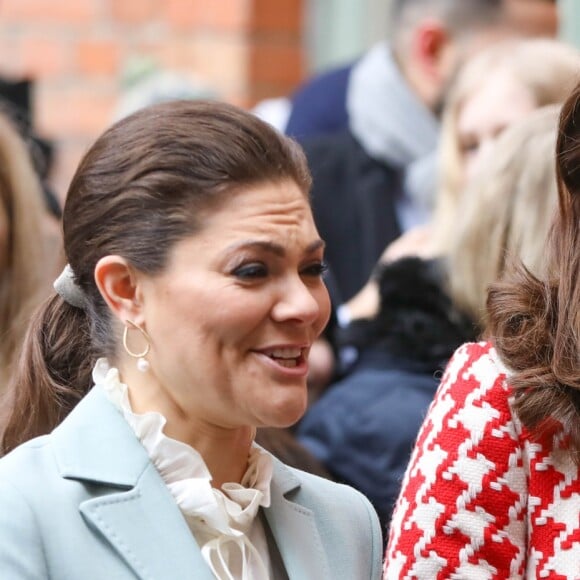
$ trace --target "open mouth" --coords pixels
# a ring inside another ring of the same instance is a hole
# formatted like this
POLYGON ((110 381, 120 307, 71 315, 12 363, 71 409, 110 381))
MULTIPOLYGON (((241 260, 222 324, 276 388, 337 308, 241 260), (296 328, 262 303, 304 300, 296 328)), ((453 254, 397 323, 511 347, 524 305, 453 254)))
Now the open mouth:
POLYGON ((276 348, 263 351, 261 352, 281 366, 288 368, 295 368, 302 364, 305 360, 305 349, 297 347, 290 347, 286 348, 276 348))

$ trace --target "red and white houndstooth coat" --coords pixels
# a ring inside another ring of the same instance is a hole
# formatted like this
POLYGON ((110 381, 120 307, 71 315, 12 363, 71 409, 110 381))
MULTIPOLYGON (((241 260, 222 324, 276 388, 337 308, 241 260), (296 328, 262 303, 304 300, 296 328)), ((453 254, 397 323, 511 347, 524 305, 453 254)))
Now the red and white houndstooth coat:
POLYGON ((384 569, 385 579, 413 578, 433 580, 520 579, 580 579, 580 471, 566 451, 566 437, 555 435, 550 447, 532 440, 513 413, 510 404, 509 374, 490 343, 465 344, 456 351, 448 366, 439 389, 421 429, 404 480, 392 519, 384 569))

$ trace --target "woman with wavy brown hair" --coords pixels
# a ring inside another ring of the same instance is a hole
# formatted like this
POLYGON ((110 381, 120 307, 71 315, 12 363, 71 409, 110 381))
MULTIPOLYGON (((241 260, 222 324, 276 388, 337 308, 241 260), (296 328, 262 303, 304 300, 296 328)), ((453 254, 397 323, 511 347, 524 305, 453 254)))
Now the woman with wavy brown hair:
POLYGON ((402 485, 392 522, 384 574, 384 578, 578 578, 580 573, 580 270, 580 84, 566 102, 560 115, 556 148, 559 208, 546 246, 547 256, 545 269, 533 273, 522 264, 512 263, 501 281, 492 286, 488 298, 488 341, 463 345, 451 360, 421 430, 402 485))

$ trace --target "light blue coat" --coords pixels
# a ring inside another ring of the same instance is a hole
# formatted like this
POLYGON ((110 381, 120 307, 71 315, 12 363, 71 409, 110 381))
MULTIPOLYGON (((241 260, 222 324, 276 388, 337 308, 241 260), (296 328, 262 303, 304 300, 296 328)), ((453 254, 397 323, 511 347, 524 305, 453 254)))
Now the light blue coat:
MULTIPOLYGON (((0 579, 5 580, 53 579, 58 580, 126 579, 211 580, 213 576, 202 558, 200 550, 173 498, 129 426, 97 386, 78 405, 62 424, 49 435, 32 440, 0 460, 0 579)), ((371 579, 380 578, 382 550, 381 532, 374 510, 363 496, 349 487, 338 485, 288 467, 275 460, 271 491, 271 507, 263 510, 291 580, 371 579)))

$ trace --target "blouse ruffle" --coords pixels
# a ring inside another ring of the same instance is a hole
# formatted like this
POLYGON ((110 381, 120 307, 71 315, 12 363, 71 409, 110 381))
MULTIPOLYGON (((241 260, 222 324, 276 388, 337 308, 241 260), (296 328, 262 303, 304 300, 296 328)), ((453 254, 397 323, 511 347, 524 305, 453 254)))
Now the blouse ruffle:
POLYGON ((270 507, 270 485, 273 467, 271 456, 254 444, 250 450, 247 469, 240 483, 224 483, 219 491, 211 486, 212 477, 201 455, 191 446, 166 436, 163 432, 167 419, 159 412, 134 413, 131 408, 127 385, 121 382, 118 369, 111 367, 106 359, 98 359, 93 372, 94 383, 102 387, 107 397, 120 411, 144 447, 149 457, 161 476, 184 516, 201 549, 202 556, 217 579, 263 580, 270 577, 270 565, 267 542, 261 521, 256 516, 260 507, 270 507))

